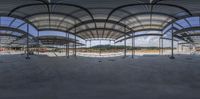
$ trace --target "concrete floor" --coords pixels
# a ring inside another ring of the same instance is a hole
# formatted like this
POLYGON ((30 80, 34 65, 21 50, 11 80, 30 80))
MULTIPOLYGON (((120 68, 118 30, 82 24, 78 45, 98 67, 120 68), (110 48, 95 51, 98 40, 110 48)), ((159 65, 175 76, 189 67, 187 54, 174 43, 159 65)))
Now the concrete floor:
POLYGON ((66 59, 66 57, 58 57, 36 56, 31 56, 31 60, 26 60, 23 55, 4 55, 0 57, 0 99, 200 99, 200 56, 186 56, 188 55, 176 56, 176 60, 171 60, 166 56, 150 56, 138 57, 133 60, 130 58, 123 59, 121 58, 84 58, 82 57, 66 59))

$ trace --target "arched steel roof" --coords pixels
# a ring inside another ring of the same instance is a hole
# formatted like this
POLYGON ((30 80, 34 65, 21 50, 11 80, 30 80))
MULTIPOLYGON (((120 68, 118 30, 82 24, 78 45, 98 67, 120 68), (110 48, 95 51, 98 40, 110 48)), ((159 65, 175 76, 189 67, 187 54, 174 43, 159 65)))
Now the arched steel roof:
POLYGON ((30 24, 39 30, 57 30, 74 34, 84 39, 97 38, 106 38, 117 39, 121 37, 130 33, 135 33, 139 31, 154 30, 158 30, 162 31, 177 20, 187 17, 198 15, 200 15, 200 1, 196 0, 106 0, 104 1, 100 0, 96 0, 92 2, 89 0, 83 0, 85 1, 79 0, 0 0, 0 15, 13 17, 21 19, 30 24), (74 33, 74 28, 81 33, 74 33), (125 27, 126 32, 123 31, 125 27))

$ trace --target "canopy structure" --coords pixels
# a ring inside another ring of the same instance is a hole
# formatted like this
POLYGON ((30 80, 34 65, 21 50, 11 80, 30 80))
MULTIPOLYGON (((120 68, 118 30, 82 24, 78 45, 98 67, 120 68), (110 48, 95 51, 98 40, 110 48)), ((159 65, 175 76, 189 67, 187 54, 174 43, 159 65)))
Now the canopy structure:
MULTIPOLYGON (((164 30, 172 24, 181 25, 175 21, 186 18, 200 15, 200 1, 196 0, 103 0, 105 1, 99 0, 92 1, 90 0, 38 0, 0 0, 0 16, 6 16, 20 19, 31 25, 39 31, 49 30, 53 30, 60 31, 73 34, 85 40, 90 39, 98 38, 103 39, 112 39, 117 40, 124 36, 128 36, 128 38, 132 38, 130 34, 134 33, 135 35, 144 36, 150 35, 161 36, 165 35, 164 30), (155 33, 147 34, 142 35, 137 33, 143 31, 160 31, 155 33)), ((187 36, 190 42, 194 41, 198 41, 196 37, 188 37, 188 35, 182 35, 178 35, 179 39, 185 40, 187 36)))
POLYGON ((43 45, 66 45, 72 43, 72 44, 76 43, 77 45, 85 45, 81 43, 77 43, 78 42, 73 39, 69 39, 64 37, 58 36, 41 36, 36 38, 39 39, 43 45))

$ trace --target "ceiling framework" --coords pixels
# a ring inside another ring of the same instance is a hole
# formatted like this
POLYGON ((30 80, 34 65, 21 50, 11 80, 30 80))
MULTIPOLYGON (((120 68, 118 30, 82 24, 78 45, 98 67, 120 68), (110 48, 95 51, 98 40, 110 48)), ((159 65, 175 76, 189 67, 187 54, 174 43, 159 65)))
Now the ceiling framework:
POLYGON ((75 39, 72 39, 68 38, 70 39, 60 36, 41 36, 36 38, 39 40, 40 40, 43 45, 64 45, 72 43, 76 43, 78 45, 83 45, 85 44, 79 43, 80 42, 73 40, 75 39))
POLYGON ((33 44, 33 43, 37 41, 37 39, 32 35, 22 30, 16 28, 4 26, 0 26, 0 43, 6 46, 13 45, 13 44, 24 45, 26 41, 27 34, 28 34, 29 39, 30 37, 29 42, 33 44))
MULTIPOLYGON (((0 16, 7 16, 21 19, 30 24, 34 27, 39 31, 50 30, 62 31, 68 33, 76 35, 83 39, 93 39, 97 38, 102 39, 113 39, 117 40, 125 35, 129 36, 126 38, 131 38, 130 34, 134 32, 136 36, 139 31, 162 31, 171 24, 183 18, 200 15, 200 2, 196 0, 150 0, 108 0, 104 1, 100 0, 96 0, 92 2, 88 0, 83 1, 79 0, 21 0, 0 0, 0 16), (77 32, 75 34, 74 32, 75 27, 77 32)), ((144 36, 150 35, 159 36, 163 36, 159 33, 154 33, 152 34, 144 34, 144 36)), ((180 36, 185 36, 183 35, 177 35, 180 36)))

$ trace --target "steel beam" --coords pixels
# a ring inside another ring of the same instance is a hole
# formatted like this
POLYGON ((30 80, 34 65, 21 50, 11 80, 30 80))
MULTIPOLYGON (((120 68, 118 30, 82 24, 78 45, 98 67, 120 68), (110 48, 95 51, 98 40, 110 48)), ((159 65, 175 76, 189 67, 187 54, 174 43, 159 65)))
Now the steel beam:
MULTIPOLYGON (((75 54, 74 55, 76 58, 77 54, 76 56, 77 52, 77 48, 76 43, 77 45, 76 41, 77 43, 76 35, 75 36, 75 54)), ((76 29, 77 28, 73 28, 75 29, 74 33, 76 34, 76 29)))
MULTIPOLYGON (((39 39, 38 40, 37 44, 38 42, 38 56, 39 54, 40 44, 39 43, 39 39)), ((37 37, 39 38, 39 36, 39 34, 40 36, 39 31, 37 31, 37 37)))
POLYGON ((134 33, 132 33, 132 46, 131 51, 132 49, 132 58, 134 58, 135 52, 135 38, 133 38, 134 37, 134 33))
POLYGON ((100 48, 99 52, 100 50, 99 54, 101 57, 101 47, 102 49, 101 44, 101 38, 100 40, 100 48))
MULTIPOLYGON (((70 47, 69 43, 70 44, 68 41, 67 46, 67 58, 69 58, 70 54, 69 45, 70 47)), ((67 33, 67 38, 69 41, 69 33, 67 33)))
POLYGON ((119 42, 124 41, 122 40, 133 38, 145 36, 162 36, 162 34, 143 34, 135 35, 134 33, 133 37, 131 36, 128 37, 120 40, 116 41, 116 43, 119 42))

